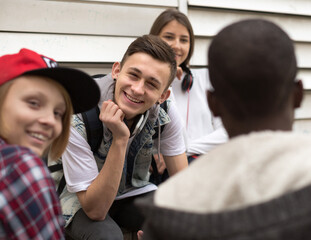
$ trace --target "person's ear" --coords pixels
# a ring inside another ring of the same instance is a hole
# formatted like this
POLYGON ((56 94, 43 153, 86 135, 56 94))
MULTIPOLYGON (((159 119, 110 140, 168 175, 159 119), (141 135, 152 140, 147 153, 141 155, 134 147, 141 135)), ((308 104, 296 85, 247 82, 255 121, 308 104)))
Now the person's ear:
POLYGON ((217 100, 217 96, 215 96, 215 93, 209 90, 206 91, 206 92, 208 104, 210 109, 215 117, 219 117, 221 115, 220 112, 220 108, 217 100))
POLYGON ((121 70, 121 66, 120 62, 115 62, 112 67, 112 77, 113 79, 117 79, 119 74, 121 70))
POLYGON ((296 82, 295 80, 294 95, 294 108, 299 108, 301 105, 303 98, 303 84, 301 80, 297 80, 296 82))
POLYGON ((171 91, 168 89, 162 93, 160 99, 156 102, 159 104, 163 103, 165 100, 169 98, 171 91))

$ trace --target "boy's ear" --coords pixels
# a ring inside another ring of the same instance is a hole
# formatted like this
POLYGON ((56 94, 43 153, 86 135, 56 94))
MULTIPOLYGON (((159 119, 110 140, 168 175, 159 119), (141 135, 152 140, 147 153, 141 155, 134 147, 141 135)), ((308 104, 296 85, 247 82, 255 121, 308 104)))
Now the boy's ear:
POLYGON ((120 62, 115 62, 112 67, 112 77, 113 79, 117 79, 118 76, 121 70, 121 66, 120 62))
POLYGON ((210 109, 215 117, 219 117, 221 115, 219 109, 220 111, 220 109, 219 105, 217 101, 217 97, 215 96, 214 92, 207 90, 206 92, 208 104, 210 109))
POLYGON ((167 89, 167 90, 163 92, 159 100, 158 101, 159 104, 163 103, 165 100, 169 98, 171 92, 170 89, 167 89))
POLYGON ((301 80, 297 80, 295 83, 294 96, 294 108, 299 108, 301 105, 303 98, 303 84, 301 80))

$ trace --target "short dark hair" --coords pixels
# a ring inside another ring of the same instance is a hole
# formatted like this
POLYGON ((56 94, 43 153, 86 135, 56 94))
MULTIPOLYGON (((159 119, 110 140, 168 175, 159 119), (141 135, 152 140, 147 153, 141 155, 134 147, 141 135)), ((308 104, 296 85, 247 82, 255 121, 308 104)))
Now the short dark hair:
POLYGON ((190 47, 189 52, 187 57, 183 63, 181 63, 181 67, 187 67, 192 56, 194 49, 194 34, 192 26, 187 16, 181 12, 176 9, 167 9, 158 16, 151 27, 150 34, 158 36, 164 27, 170 22, 174 20, 186 27, 189 33, 190 39, 190 47))
POLYGON ((226 108, 236 119, 265 116, 283 110, 291 90, 293 86, 297 71, 297 65, 293 43, 289 36, 277 25, 269 21, 261 19, 248 19, 231 24, 220 31, 214 38, 209 48, 208 57, 210 79, 216 95, 220 98, 226 108))
POLYGON ((175 56, 174 52, 170 46, 158 36, 148 35, 144 35, 140 37, 139 37, 134 41, 130 44, 121 61, 121 67, 123 66, 128 57, 136 53, 144 53, 149 55, 155 59, 165 63, 168 63, 170 68, 170 75, 168 83, 166 89, 170 86, 176 75, 176 71, 177 66, 176 65, 175 56))

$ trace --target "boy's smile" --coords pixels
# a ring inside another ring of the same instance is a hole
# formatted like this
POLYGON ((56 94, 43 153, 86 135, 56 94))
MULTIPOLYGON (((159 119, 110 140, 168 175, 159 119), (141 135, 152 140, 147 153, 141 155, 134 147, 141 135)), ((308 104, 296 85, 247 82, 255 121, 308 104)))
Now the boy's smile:
POLYGON ((113 65, 112 74, 113 78, 117 79, 115 90, 115 102, 125 114, 125 118, 129 120, 134 118, 136 116, 143 113, 153 106, 156 102, 163 102, 169 95, 169 90, 165 90, 167 86, 170 75, 170 69, 169 64, 159 61, 144 53, 135 53, 127 58, 122 67, 119 62, 118 62, 113 65))

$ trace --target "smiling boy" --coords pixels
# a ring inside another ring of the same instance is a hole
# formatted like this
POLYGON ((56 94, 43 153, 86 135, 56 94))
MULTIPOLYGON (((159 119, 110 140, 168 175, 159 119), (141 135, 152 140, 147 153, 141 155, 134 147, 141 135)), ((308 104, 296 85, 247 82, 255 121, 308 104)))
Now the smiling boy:
POLYGON ((66 231, 74 238, 101 239, 124 239, 120 227, 133 231, 140 229, 143 220, 133 204, 135 198, 155 189, 149 182, 149 171, 153 146, 152 136, 155 132, 154 127, 165 125, 164 130, 155 141, 155 148, 161 148, 170 176, 188 166, 182 134, 182 126, 174 105, 168 102, 168 112, 164 111, 160 106, 170 95, 168 88, 176 74, 176 64, 173 51, 167 44, 158 37, 145 35, 136 39, 128 48, 121 62, 114 63, 111 74, 96 80, 101 90, 100 111, 100 119, 103 123, 103 139, 98 152, 94 155, 86 140, 86 133, 84 124, 80 116, 75 115, 72 121, 70 141, 62 159, 67 186, 60 197, 64 214, 67 221, 66 231), (125 196, 132 193, 134 197, 125 196), (133 192, 139 190, 139 194, 133 192))

